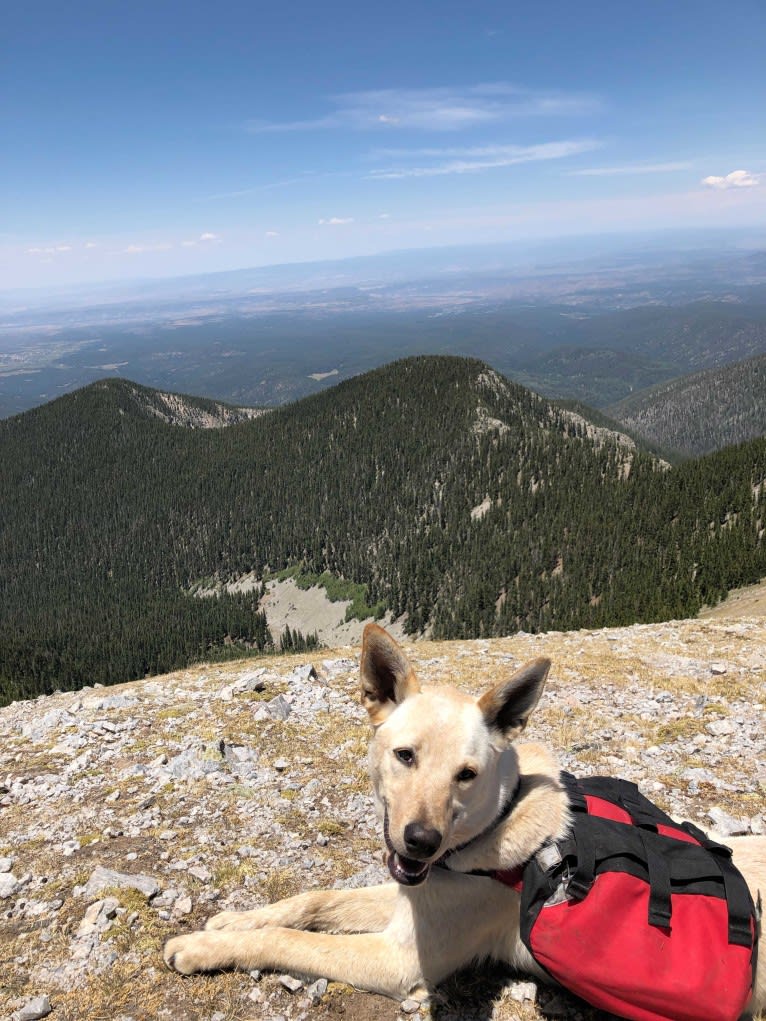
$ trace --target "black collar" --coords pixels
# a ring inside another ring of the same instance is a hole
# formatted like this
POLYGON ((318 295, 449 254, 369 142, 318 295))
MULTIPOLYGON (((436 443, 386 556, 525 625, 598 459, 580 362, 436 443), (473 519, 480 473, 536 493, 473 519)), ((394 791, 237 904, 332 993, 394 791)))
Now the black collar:
POLYGON ((499 826, 510 814, 516 803, 521 783, 521 777, 519 776, 514 787, 507 797, 497 816, 480 832, 463 843, 453 848, 448 849, 435 864, 445 866, 448 858, 481 840, 499 826))

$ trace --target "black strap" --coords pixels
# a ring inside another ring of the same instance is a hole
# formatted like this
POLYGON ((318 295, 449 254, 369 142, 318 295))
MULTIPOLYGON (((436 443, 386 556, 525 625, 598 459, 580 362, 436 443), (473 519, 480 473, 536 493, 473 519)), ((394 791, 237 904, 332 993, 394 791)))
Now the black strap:
POLYGON ((596 857, 595 844, 590 826, 577 826, 575 835, 577 858, 577 868, 567 883, 567 894, 577 900, 582 900, 588 893, 593 885, 595 877, 596 857))
POLYGON ((749 890, 743 877, 735 867, 730 858, 716 855, 715 857, 722 874, 728 908, 728 943, 752 948, 754 940, 752 921, 752 906, 749 890))
POLYGON ((671 874, 668 862, 651 844, 648 834, 638 830, 643 845, 649 877, 650 892, 648 910, 648 921, 649 925, 665 928, 670 928, 672 912, 671 889, 671 874))
POLYGON ((521 777, 519 776, 514 787, 508 795, 497 816, 480 832, 456 847, 448 849, 435 864, 447 866, 447 858, 465 849, 485 837, 500 825, 510 814, 516 803, 521 784, 521 777))

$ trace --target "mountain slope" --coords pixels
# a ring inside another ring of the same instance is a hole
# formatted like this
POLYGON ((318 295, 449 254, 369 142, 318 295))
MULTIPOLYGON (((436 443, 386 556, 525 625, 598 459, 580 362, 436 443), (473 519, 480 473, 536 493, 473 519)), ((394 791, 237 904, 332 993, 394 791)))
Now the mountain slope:
POLYGON ((650 441, 688 456, 708 453, 726 446, 766 435, 766 354, 738 363, 685 376, 640 392, 612 406, 608 413, 631 431, 650 441))
POLYGON ((590 437, 588 424, 500 376, 481 362, 452 358, 414 358, 385 367, 252 421, 216 430, 177 429, 136 406, 131 384, 113 381, 93 386, 0 424, 0 481, 5 496, 0 534, 0 680, 6 697, 144 676, 244 643, 267 649, 271 640, 254 591, 198 600, 187 594, 196 583, 293 566, 366 584, 369 602, 382 602, 414 632, 430 627, 436 636, 455 637, 621 623, 685 615, 719 599, 728 588, 766 575, 761 526, 766 444, 756 443, 667 472, 652 458, 601 431, 590 437))
POLYGON ((550 340, 544 348, 539 344, 524 356, 513 355, 496 364, 526 385, 549 396, 576 398, 601 408, 627 398, 634 392, 683 374, 722 366, 764 353, 766 349, 766 309, 762 305, 723 301, 700 301, 680 306, 653 305, 607 312, 584 311, 577 319, 566 318, 557 326, 549 322, 550 340), (551 344, 550 339, 558 334, 559 344, 551 344))

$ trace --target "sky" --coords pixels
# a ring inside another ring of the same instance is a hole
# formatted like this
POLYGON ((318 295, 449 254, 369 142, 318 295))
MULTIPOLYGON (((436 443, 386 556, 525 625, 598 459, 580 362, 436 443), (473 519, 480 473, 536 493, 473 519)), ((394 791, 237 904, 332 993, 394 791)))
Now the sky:
POLYGON ((0 289, 176 275, 437 246, 651 229, 766 226, 766 6, 762 0, 559 2, 358 2, 143 0, 6 0, 0 37, 0 289))

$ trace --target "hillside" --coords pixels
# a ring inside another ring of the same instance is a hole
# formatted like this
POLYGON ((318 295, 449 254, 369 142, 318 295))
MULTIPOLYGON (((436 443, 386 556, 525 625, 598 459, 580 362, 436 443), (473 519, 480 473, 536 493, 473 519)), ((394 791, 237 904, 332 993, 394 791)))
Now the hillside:
POLYGON ((689 304, 667 305, 654 302, 641 307, 604 311, 583 307, 579 315, 569 312, 558 325, 547 322, 547 343, 522 354, 514 353, 506 360, 495 363, 525 385, 549 396, 572 398, 603 408, 629 397, 635 392, 688 373, 725 366, 766 352, 766 309, 762 304, 733 301, 698 301, 689 304))
MULTIPOLYGON (((136 410, 150 416, 154 416, 164 422, 181 427, 192 428, 219 428, 250 420, 264 414, 266 409, 235 407, 226 403, 205 398, 160 391, 129 382, 118 384, 125 396, 132 399, 136 410)), ((115 385, 112 381, 105 380, 93 385, 108 389, 115 385)))
POLYGON ((699 456, 730 445, 766 435, 766 354, 734 364, 681 377, 636 393, 609 408, 609 414, 626 428, 654 443, 687 456, 699 456))
MULTIPOLYGON (((396 1020, 399 1004, 335 984, 313 1001, 306 985, 290 994, 276 976, 235 973, 185 979, 161 966, 161 948, 167 937, 200 926, 209 915, 225 908, 250 908, 299 890, 366 883, 385 878, 382 837, 376 824, 364 762, 368 728, 357 698, 358 647, 307 656, 206 665, 114 688, 60 694, 0 709, 0 812, 0 886, 4 967, 0 990, 0 1016, 6 1017, 33 997, 48 996, 56 1021, 254 1018, 396 1020)), ((610 630, 412 645, 408 650, 423 683, 453 683, 476 694, 536 655, 552 657, 551 677, 524 739, 545 741, 558 750, 563 764, 578 774, 603 773, 628 777, 671 814, 728 831, 765 831, 766 619, 675 622, 610 630)), ((517 982, 507 972, 486 971, 448 983, 416 1017, 421 1021, 535 1021, 554 1016, 580 1021, 604 1018, 562 993, 517 982)))
POLYGON ((693 614, 732 588, 766 576, 766 553, 762 539, 766 443, 759 441, 669 471, 627 441, 507 381, 481 362, 453 358, 418 358, 392 364, 265 416, 223 429, 179 429, 146 412, 131 383, 100 383, 0 424, 0 483, 5 494, 0 539, 0 692, 5 699, 162 672, 214 654, 227 657, 272 648, 278 641, 258 605, 262 589, 222 588, 217 598, 196 598, 192 592, 250 574, 259 579, 287 567, 354 582, 359 615, 387 610, 412 634, 427 630, 436 637, 467 637, 649 621, 693 614))

